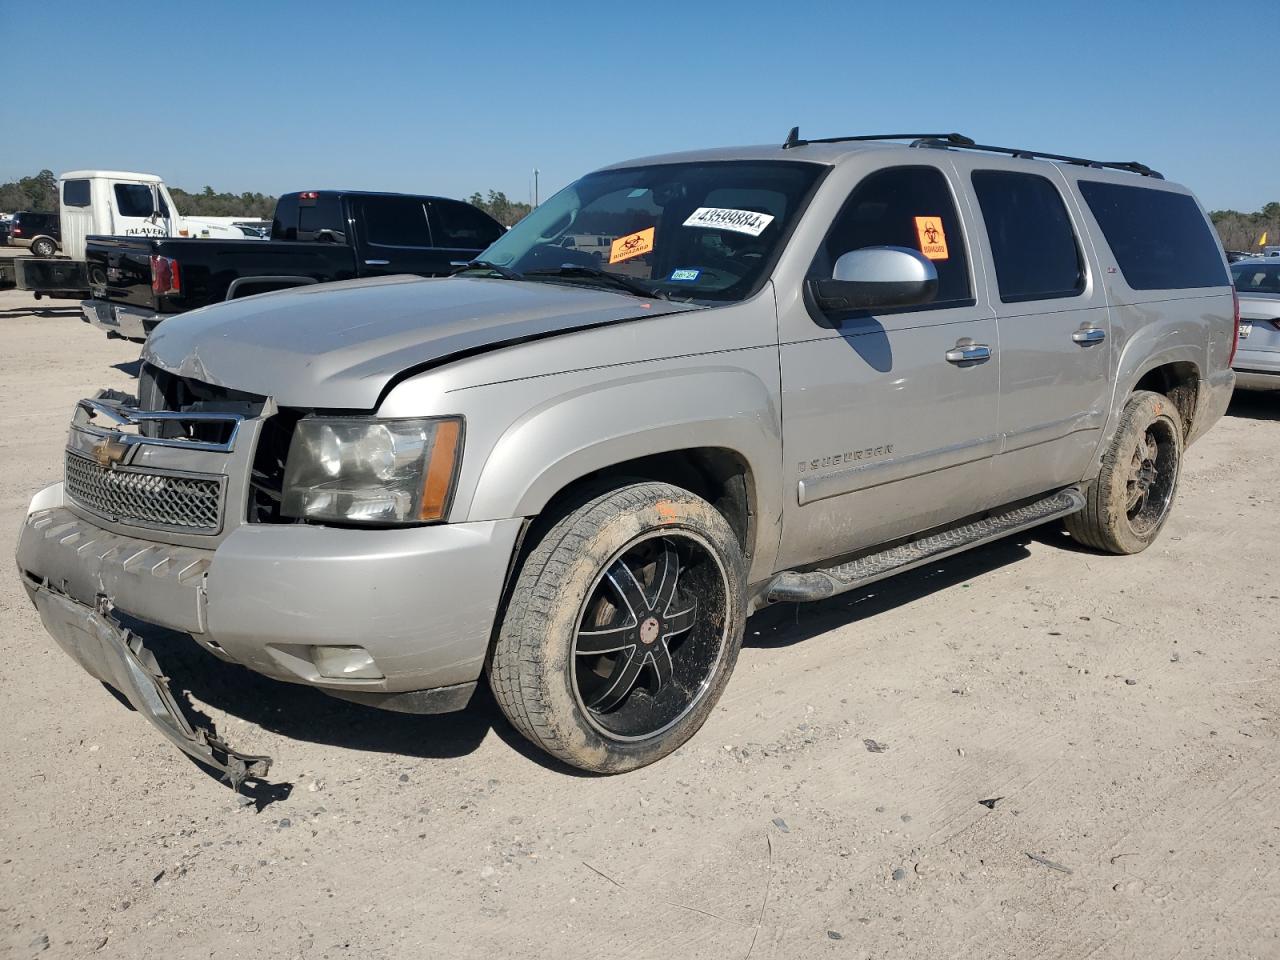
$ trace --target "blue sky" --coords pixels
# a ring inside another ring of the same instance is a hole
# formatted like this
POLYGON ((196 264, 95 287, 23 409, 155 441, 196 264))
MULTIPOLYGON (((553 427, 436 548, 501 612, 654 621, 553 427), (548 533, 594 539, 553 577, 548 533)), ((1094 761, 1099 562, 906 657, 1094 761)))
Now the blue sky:
POLYGON ((1255 209, 1280 197, 1280 125, 1273 110, 1280 3, 1200 0, 1080 0, 1071 4, 969 0, 728 3, 414 4, 215 0, 148 3, 0 0, 0 37, 38 38, 39 56, 9 38, 0 111, 0 179, 48 168, 121 168, 153 172, 186 189, 281 191, 332 186, 465 195, 492 187, 527 200, 534 166, 541 169, 542 196, 596 166, 633 156, 703 146, 780 141, 793 123, 806 135, 958 130, 985 142, 1147 163, 1192 187, 1209 208, 1255 209))

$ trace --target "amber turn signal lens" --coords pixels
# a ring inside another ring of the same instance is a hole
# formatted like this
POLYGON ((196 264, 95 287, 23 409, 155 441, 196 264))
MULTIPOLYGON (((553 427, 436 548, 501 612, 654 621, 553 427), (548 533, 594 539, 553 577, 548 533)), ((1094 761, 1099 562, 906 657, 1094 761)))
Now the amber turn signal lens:
POLYGON ((425 473, 419 519, 426 521, 442 520, 448 503, 455 472, 460 435, 460 420, 442 420, 436 426, 434 438, 425 473))

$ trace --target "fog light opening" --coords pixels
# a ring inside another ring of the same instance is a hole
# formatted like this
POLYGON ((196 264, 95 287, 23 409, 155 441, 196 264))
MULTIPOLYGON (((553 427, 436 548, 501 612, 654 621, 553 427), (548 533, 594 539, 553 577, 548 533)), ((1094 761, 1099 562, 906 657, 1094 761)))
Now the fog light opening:
POLYGON ((384 677, 369 652, 360 646, 312 646, 311 651, 311 660, 322 677, 333 679, 380 679, 384 677))

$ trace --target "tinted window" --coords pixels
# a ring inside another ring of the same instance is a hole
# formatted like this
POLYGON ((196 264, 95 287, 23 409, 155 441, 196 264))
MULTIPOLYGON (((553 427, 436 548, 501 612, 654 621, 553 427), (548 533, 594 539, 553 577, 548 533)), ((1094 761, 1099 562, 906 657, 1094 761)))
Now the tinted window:
POLYGON ((298 217, 296 239, 300 241, 308 241, 320 239, 332 242, 346 242, 345 224, 342 217, 340 197, 333 194, 320 194, 316 197, 303 197, 298 200, 298 217), (318 238, 319 231, 329 231, 318 238))
POLYGON ((1218 244, 1194 199, 1188 195, 1162 190, 1092 181, 1079 181, 1079 188, 1098 223, 1128 285, 1134 290, 1177 289, 1225 286, 1228 282, 1218 244))
POLYGON ((1232 265, 1231 270, 1237 290, 1242 294, 1267 294, 1280 295, 1280 263, 1242 262, 1232 265))
POLYGON ((91 205, 90 192, 90 181, 86 179, 66 180, 63 185, 63 202, 66 206, 77 207, 86 207, 91 205))
POLYGON ((937 270, 939 282, 938 294, 932 304, 958 305, 972 300, 964 237, 945 176, 934 167, 892 167, 869 175, 854 190, 844 205, 818 253, 810 272, 810 277, 831 278, 835 260, 845 253, 870 246, 900 246, 925 252, 937 270))
POLYGON ((435 225, 433 234, 437 245, 443 247, 481 250, 489 245, 505 232, 495 220, 469 204, 447 200, 432 200, 431 205, 436 215, 435 225))
POLYGON ((296 194, 282 195, 278 200, 273 215, 271 230, 271 238, 277 240, 297 240, 297 230, 299 199, 296 194))
POLYGON ((1058 190, 1047 178, 1033 174, 989 170, 973 172, 972 179, 991 245, 1001 301, 1012 302, 1075 296, 1084 290, 1084 273, 1079 249, 1065 205, 1058 190))
POLYGON ((154 209, 151 190, 144 184, 114 184, 114 194, 117 210, 121 216, 143 218, 153 215, 154 209))
POLYGON ((409 197, 370 197, 362 197, 358 202, 359 220, 362 225, 365 239, 369 244, 409 247, 428 247, 432 245, 425 205, 422 200, 409 197))

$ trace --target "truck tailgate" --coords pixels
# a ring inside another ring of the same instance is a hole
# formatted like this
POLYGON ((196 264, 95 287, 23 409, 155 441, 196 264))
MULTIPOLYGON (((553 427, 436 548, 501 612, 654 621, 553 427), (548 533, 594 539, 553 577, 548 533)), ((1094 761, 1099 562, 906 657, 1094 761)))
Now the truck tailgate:
POLYGON ((152 290, 150 259, 153 247, 153 240, 139 238, 93 236, 86 241, 86 257, 90 291, 94 298, 154 310, 158 307, 152 290))

